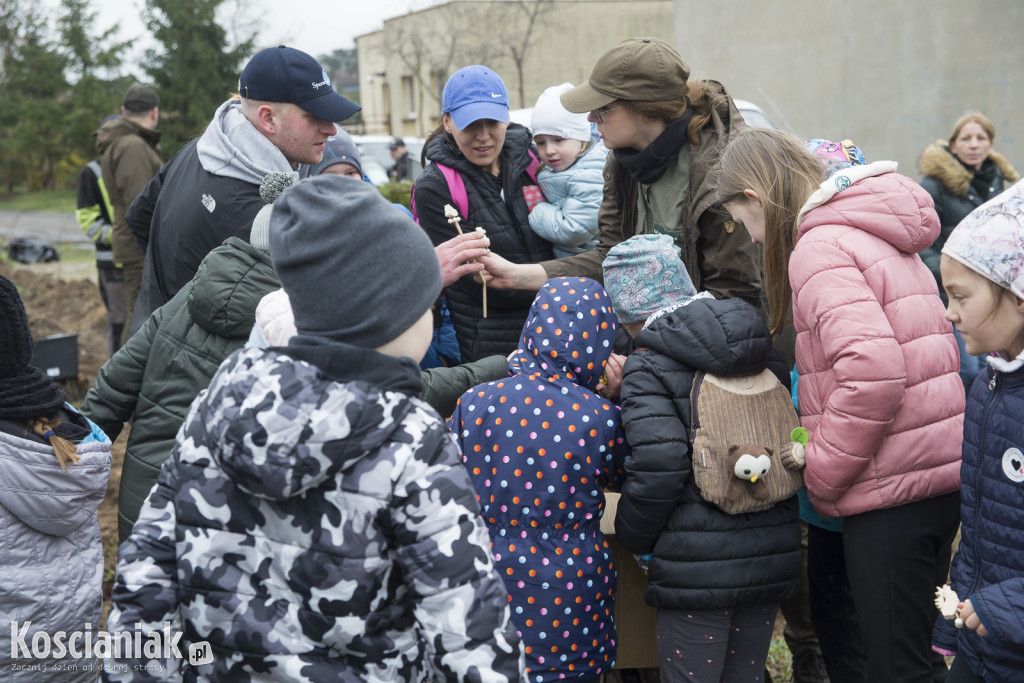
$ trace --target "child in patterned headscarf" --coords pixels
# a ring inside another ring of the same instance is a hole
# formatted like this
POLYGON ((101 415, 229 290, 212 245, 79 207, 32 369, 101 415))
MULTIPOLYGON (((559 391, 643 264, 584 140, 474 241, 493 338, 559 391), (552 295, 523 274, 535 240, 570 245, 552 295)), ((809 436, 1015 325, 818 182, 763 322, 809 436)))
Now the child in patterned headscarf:
POLYGON ((603 488, 617 485, 626 451, 617 406, 594 393, 614 343, 616 322, 607 293, 597 282, 584 278, 553 278, 541 288, 531 308, 517 351, 509 359, 510 378, 486 383, 464 393, 448 424, 458 439, 490 533, 495 560, 509 591, 513 618, 525 647, 529 683, 547 683, 558 680, 591 680, 608 671, 615 663, 617 637, 614 622, 616 574, 612 553, 599 525, 605 506, 603 488))
POLYGON ((987 363, 970 389, 965 416, 961 471, 961 542, 950 569, 951 583, 960 598, 959 616, 965 628, 956 632, 951 621, 939 620, 933 640, 947 654, 957 654, 947 679, 949 683, 979 683, 984 680, 1017 680, 1024 668, 1024 535, 1020 502, 1024 486, 1024 427, 1019 417, 1024 413, 1024 180, 1020 182, 972 212, 952 231, 942 250, 940 265, 943 285, 948 295, 947 317, 960 331, 970 354, 988 354, 987 363))

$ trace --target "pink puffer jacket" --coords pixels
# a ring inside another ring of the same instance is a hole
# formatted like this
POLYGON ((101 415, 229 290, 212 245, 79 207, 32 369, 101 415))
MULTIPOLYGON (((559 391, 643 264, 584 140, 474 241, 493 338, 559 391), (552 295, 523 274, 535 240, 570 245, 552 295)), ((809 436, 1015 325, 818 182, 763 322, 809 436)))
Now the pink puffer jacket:
POLYGON ((940 229, 930 196, 917 183, 895 172, 894 162, 877 162, 830 177, 804 207, 788 272, 792 286, 801 422, 810 432, 805 479, 814 508, 823 516, 846 516, 930 498, 958 489, 965 394, 958 374, 959 354, 932 275, 917 254, 934 241, 940 229))

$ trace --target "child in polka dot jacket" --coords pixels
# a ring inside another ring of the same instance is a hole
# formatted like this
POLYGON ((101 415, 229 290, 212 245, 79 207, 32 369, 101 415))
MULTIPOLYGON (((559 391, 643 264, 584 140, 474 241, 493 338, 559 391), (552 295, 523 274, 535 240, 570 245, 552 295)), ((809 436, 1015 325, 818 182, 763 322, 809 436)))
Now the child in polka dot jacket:
POLYGON ((616 538, 629 552, 651 555, 645 601, 656 608, 656 636, 661 679, 671 681, 723 681, 751 683, 761 681, 779 603, 797 593, 800 567, 800 531, 796 495, 760 512, 729 514, 704 499, 693 480, 691 453, 691 390, 697 370, 727 378, 761 373, 767 367, 788 387, 788 367, 781 354, 773 351, 769 329, 752 306, 741 299, 717 300, 709 294, 696 292, 670 235, 645 234, 632 237, 610 249, 603 265, 605 283, 620 323, 636 338, 637 347, 623 365, 621 399, 623 423, 630 449, 615 522, 616 538))
POLYGON ((605 506, 604 489, 617 487, 626 453, 618 406, 594 393, 614 344, 616 321, 606 292, 597 282, 584 278, 553 278, 541 288, 531 308, 517 351, 509 359, 510 378, 485 383, 463 394, 449 424, 459 442, 489 530, 495 560, 509 593, 513 619, 524 644, 529 683, 545 683, 558 680, 588 681, 599 677, 614 665, 617 645, 614 618, 616 574, 612 553, 599 525, 605 506))

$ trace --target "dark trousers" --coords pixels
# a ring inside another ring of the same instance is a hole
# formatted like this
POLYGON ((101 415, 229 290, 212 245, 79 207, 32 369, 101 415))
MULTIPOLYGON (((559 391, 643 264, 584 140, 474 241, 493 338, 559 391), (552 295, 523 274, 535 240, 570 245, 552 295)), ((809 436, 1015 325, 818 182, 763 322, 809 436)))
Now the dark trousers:
POLYGON ((945 683, 985 683, 985 679, 975 674, 966 661, 961 656, 954 659, 945 683))
POLYGON ((808 571, 809 525, 801 519, 801 567, 800 588, 798 594, 792 598, 781 603, 780 609, 785 620, 784 638, 794 659, 809 654, 820 654, 819 640, 815 631, 810 607, 808 571))
POLYGON ((777 603, 737 608, 710 610, 670 610, 658 609, 656 619, 657 647, 660 669, 660 680, 664 683, 702 683, 724 681, 731 683, 754 683, 762 680, 778 607, 777 603))
POLYGON ((931 650, 931 634, 938 614, 934 602, 934 590, 946 582, 949 567, 951 546, 959 524, 959 491, 921 501, 846 517, 844 522, 843 545, 852 598, 859 625, 867 663, 867 679, 873 683, 938 683, 945 680, 947 671, 943 658, 931 650))
POLYGON ((817 635, 830 683, 867 683, 865 667, 866 662, 846 569, 842 533, 810 525, 808 531, 808 576, 811 619, 817 635))
POLYGON ((121 347, 121 341, 127 318, 127 306, 123 270, 108 262, 97 262, 97 268, 99 289, 101 297, 107 311, 107 319, 106 334, 108 355, 112 356, 121 347))

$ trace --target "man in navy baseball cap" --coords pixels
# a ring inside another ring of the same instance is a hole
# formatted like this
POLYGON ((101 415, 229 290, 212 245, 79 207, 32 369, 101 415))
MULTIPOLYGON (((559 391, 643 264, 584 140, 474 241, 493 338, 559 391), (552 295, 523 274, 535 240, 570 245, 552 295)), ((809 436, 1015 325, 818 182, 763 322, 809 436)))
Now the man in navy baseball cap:
POLYGON ((252 57, 241 73, 239 81, 239 94, 246 99, 295 104, 305 111, 320 119, 332 122, 343 121, 359 111, 361 107, 335 91, 325 70, 311 55, 296 49, 281 45, 277 47, 264 49, 252 57))
POLYGON ((360 107, 335 91, 325 71, 315 58, 300 50, 282 45, 264 49, 253 56, 242 70, 238 84, 240 97, 233 97, 221 104, 202 136, 181 148, 139 194, 125 216, 133 235, 146 252, 142 283, 134 311, 131 332, 137 331, 153 313, 191 280, 204 256, 230 236, 248 240, 255 215, 265 205, 260 193, 261 182, 271 173, 296 173, 296 165, 315 165, 321 163, 328 140, 338 132, 336 124, 358 112, 360 107))

